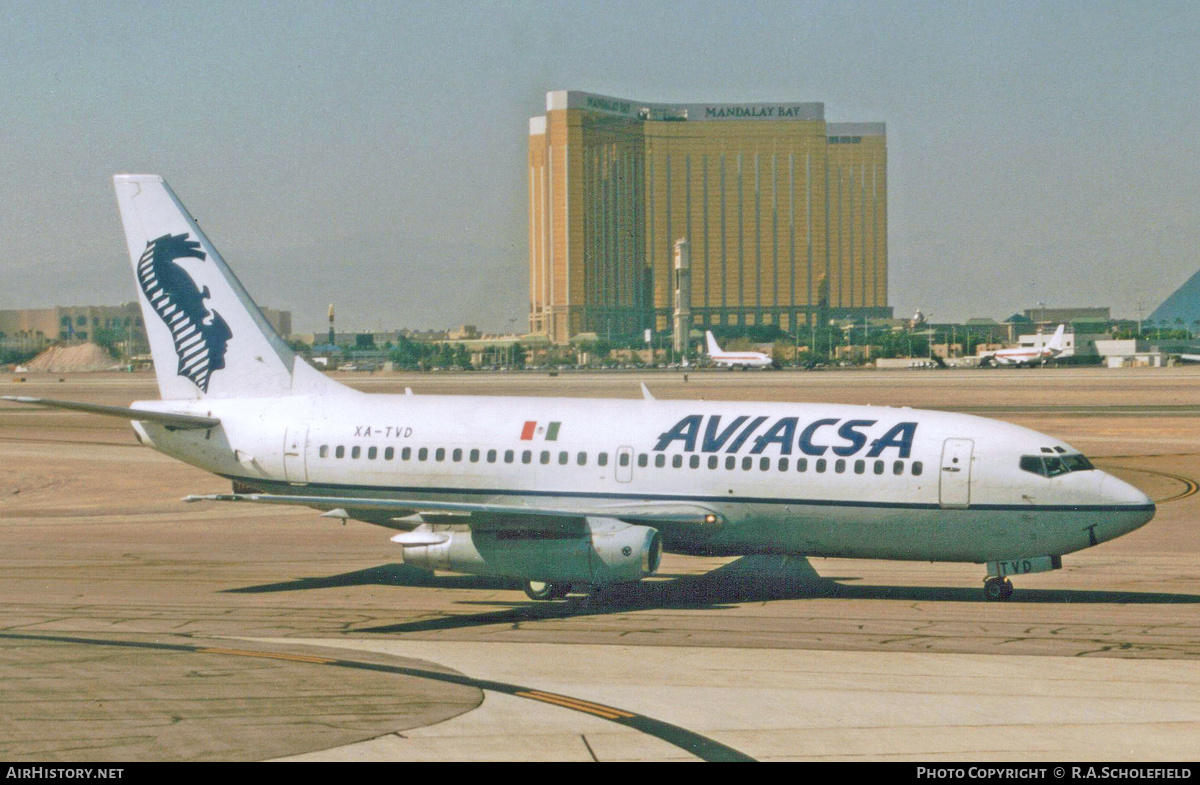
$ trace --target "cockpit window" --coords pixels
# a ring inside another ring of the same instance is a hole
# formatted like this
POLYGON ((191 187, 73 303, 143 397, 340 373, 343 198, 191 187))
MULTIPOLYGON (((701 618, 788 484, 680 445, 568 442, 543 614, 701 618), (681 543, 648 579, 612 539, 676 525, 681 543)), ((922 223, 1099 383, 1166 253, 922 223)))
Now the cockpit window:
POLYGON ((1091 470, 1095 468, 1086 457, 1078 453, 1057 455, 1037 455, 1021 456, 1019 465, 1021 470, 1026 471, 1046 477, 1053 477, 1070 472, 1091 470))
POLYGON ((1064 454, 1063 459, 1067 466, 1069 471, 1078 471, 1093 470, 1095 468, 1087 458, 1081 454, 1064 454))
POLYGON ((1047 456, 1043 458, 1046 470, 1045 472, 1046 476, 1051 477, 1067 473, 1069 470, 1061 458, 1057 456, 1047 456))

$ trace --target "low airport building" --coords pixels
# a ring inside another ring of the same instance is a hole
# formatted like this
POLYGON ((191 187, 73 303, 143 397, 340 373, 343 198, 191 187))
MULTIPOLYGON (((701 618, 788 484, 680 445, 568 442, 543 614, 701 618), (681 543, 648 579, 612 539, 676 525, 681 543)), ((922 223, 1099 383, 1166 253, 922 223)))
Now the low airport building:
MULTIPOLYGON (((142 314, 138 303, 134 301, 115 306, 57 306, 51 308, 0 310, 0 339, 11 344, 19 343, 39 348, 58 342, 108 342, 117 343, 132 342, 132 353, 144 353, 149 351, 142 314)), ((262 308, 262 312, 275 330, 285 339, 291 334, 291 312, 262 308)))

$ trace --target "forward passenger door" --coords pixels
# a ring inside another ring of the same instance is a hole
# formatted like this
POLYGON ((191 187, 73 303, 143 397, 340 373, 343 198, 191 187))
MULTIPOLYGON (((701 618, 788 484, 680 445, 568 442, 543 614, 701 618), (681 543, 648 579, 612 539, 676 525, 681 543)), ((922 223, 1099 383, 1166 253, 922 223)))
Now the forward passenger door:
POLYGON ((941 507, 965 509, 969 506, 970 498, 971 461, 973 450, 973 440, 956 438, 945 439, 942 453, 939 490, 941 507))

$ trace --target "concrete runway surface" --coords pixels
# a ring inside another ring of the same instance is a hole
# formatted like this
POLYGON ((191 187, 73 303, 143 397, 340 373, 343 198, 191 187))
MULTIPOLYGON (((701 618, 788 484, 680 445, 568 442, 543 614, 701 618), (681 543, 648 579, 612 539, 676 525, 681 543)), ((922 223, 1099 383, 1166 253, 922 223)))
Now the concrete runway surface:
MULTIPOLYGON (((429 580, 401 563, 388 531, 353 521, 344 526, 304 509, 181 503, 183 494, 228 491, 228 483, 137 446, 127 422, 0 403, 0 757, 10 761, 251 760, 282 758, 313 760, 1163 760, 1200 758, 1200 367, 1160 369, 1052 369, 961 371, 697 372, 681 373, 344 375, 339 378, 366 391, 639 397, 642 380, 660 398, 823 401, 954 409, 1012 421, 1062 438, 1159 501, 1157 519, 1131 535, 1064 558, 1064 570, 1014 579, 1016 594, 1008 604, 983 601, 981 565, 814 559, 665 557, 659 576, 600 598, 535 604, 506 582, 446 574, 429 580)), ((151 374, 24 375, 0 375, 0 392, 123 405, 158 395, 151 374)))

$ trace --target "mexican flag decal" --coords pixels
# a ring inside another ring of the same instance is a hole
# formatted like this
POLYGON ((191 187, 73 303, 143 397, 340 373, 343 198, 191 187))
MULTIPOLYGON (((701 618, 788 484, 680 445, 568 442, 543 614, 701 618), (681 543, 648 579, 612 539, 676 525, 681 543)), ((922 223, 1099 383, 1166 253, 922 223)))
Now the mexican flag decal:
POLYGON ((556 441, 561 423, 562 422, 551 422, 545 425, 543 429, 539 429, 537 421, 526 421, 521 432, 521 440, 534 440, 535 434, 545 432, 543 437, 545 441, 556 441))

